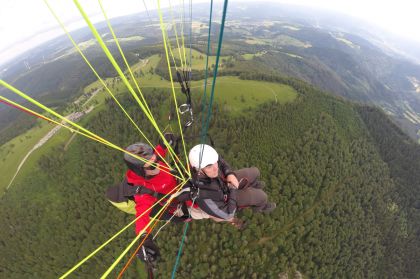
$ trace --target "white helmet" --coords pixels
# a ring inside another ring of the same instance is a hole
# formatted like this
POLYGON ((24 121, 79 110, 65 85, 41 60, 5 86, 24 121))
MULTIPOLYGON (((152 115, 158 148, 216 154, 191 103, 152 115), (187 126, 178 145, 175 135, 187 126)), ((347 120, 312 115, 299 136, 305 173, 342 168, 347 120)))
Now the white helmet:
POLYGON ((216 150, 212 147, 208 145, 204 144, 200 144, 195 146, 190 150, 189 155, 189 160, 192 167, 196 169, 200 169, 217 162, 219 158, 219 156, 216 150), (201 158, 201 163, 200 161, 201 158))

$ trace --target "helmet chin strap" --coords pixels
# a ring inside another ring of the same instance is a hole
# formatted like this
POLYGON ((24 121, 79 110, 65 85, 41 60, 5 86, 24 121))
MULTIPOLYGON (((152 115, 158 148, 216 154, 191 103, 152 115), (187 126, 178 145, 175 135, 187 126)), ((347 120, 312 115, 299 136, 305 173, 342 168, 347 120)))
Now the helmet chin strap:
POLYGON ((145 171, 145 176, 148 177, 152 177, 160 173, 160 170, 157 168, 153 170, 145 170, 144 173, 145 171))
POLYGON ((201 174, 209 178, 209 177, 201 168, 199 171, 199 174, 201 174))

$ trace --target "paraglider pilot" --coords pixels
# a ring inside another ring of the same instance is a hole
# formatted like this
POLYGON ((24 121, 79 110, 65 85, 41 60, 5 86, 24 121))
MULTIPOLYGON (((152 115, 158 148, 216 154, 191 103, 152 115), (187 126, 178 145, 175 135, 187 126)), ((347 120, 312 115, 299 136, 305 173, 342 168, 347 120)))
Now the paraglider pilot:
MULTIPOLYGON (((126 180, 128 185, 135 189, 135 193, 134 197, 136 218, 145 212, 148 212, 136 221, 135 229, 137 235, 146 227, 149 222, 151 216, 155 216, 160 209, 165 205, 165 200, 150 210, 150 207, 165 195, 171 192, 177 185, 177 181, 174 176, 170 174, 168 165, 159 158, 164 158, 167 152, 163 143, 158 144, 154 149, 147 144, 140 142, 131 145, 126 148, 127 151, 145 159, 146 163, 126 153, 124 155, 124 160, 128 167, 126 174, 126 180)), ((137 255, 141 260, 147 263, 155 263, 160 255, 158 247, 154 242, 151 235, 149 236, 139 251, 137 255)), ((178 214, 175 218, 171 215, 177 213, 177 204, 172 204, 167 209, 162 219, 167 219, 171 217, 173 222, 181 222, 185 221, 186 217, 184 218, 178 214)), ((174 135, 169 133, 164 135, 169 144, 174 143, 174 135)), ((150 227, 145 230, 150 232, 150 227)), ((144 234, 141 239, 146 236, 144 234)))

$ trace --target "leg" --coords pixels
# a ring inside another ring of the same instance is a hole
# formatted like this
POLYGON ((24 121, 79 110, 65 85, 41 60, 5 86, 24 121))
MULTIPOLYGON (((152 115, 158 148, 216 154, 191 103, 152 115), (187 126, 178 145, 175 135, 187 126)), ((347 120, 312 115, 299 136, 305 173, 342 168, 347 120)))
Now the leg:
POLYGON ((221 222, 227 222, 239 229, 243 229, 244 225, 244 222, 239 219, 235 217, 234 217, 230 219, 221 219, 214 216, 212 216, 206 213, 199 208, 189 208, 189 209, 191 216, 194 220, 205 219, 210 219, 218 223, 221 222))
POLYGON ((267 195, 263 190, 250 187, 247 188, 238 190, 237 195, 237 201, 238 207, 252 207, 256 209, 257 210, 261 210, 267 205, 267 201, 268 201, 267 195))
POLYGON ((240 182, 241 188, 254 187, 258 184, 258 179, 260 175, 260 173, 259 169, 255 167, 250 167, 252 168, 245 168, 235 171, 234 172, 237 177, 238 181, 240 182), (244 180, 248 183, 243 184, 242 185, 241 180, 244 180))

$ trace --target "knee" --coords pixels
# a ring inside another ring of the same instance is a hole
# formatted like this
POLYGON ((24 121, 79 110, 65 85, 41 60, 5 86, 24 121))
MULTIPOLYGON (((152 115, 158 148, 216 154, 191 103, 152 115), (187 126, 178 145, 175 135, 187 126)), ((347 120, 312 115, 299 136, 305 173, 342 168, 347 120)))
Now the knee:
POLYGON ((256 195, 258 200, 258 204, 262 205, 267 203, 268 202, 268 198, 267 194, 263 191, 261 190, 259 190, 257 195, 256 195))
POLYGON ((254 179, 258 179, 260 176, 260 172, 258 168, 256 167, 251 167, 250 170, 251 177, 256 178, 254 179))

